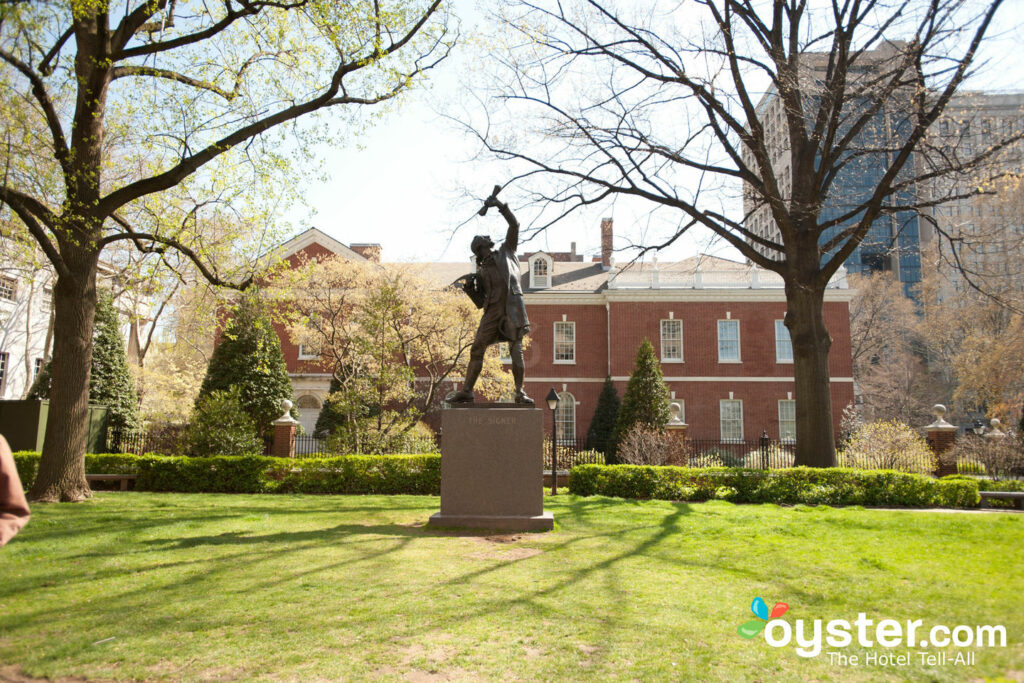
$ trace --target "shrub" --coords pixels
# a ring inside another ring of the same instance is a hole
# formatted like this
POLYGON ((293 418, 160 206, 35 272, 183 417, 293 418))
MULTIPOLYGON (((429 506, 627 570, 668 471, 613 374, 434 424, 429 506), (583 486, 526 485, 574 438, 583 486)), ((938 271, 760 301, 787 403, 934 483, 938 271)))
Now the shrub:
POLYGON ((795 468, 779 470, 755 470, 739 468, 712 468, 581 465, 570 470, 569 488, 572 493, 583 496, 602 495, 629 498, 701 501, 719 499, 740 503, 810 504, 930 507, 975 507, 979 502, 977 482, 968 479, 942 480, 910 473, 833 468, 795 468))
MULTIPOLYGON (((257 456, 172 457, 149 454, 142 456, 127 454, 87 454, 85 466, 88 474, 110 473, 137 474, 135 490, 193 493, 269 493, 273 492, 335 494, 413 494, 438 495, 440 491, 440 455, 343 456, 331 458, 295 460, 257 456)), ((38 452, 17 452, 15 461, 24 486, 29 487, 34 480, 40 456, 38 452)))
POLYGON ((440 454, 418 455, 352 455, 319 459, 305 459, 295 462, 278 459, 265 472, 266 478, 272 482, 271 489, 277 492, 323 494, 407 494, 440 495, 440 454))
POLYGON ((620 463, 638 465, 663 465, 668 464, 681 465, 686 463, 685 449, 678 439, 664 432, 652 428, 644 424, 635 424, 621 439, 618 446, 617 456, 620 463))
MULTIPOLYGON (((966 481, 973 482, 977 487, 979 491, 1003 491, 1024 492, 1024 481, 1020 480, 1003 480, 979 479, 958 474, 943 477, 943 481, 966 481)), ((1004 499, 990 499, 988 504, 992 507, 996 507, 1011 508, 1015 506, 1015 501, 1004 499)))
POLYGON ((243 411, 240 399, 240 387, 234 386, 226 391, 215 391, 199 398, 188 431, 189 452, 196 456, 208 456, 221 454, 244 455, 257 455, 263 452, 263 441, 258 437, 256 427, 251 417, 243 411))
POLYGON ((999 438, 988 438, 970 435, 958 439, 953 448, 942 455, 958 464, 958 472, 965 474, 986 474, 997 479, 1024 475, 1024 446, 1018 438, 1010 436, 999 438))
POLYGON ((922 436, 906 424, 896 420, 865 423, 857 427, 850 436, 845 446, 837 455, 838 464, 842 467, 862 469, 889 470, 927 474, 934 472, 937 464, 933 453, 922 436))

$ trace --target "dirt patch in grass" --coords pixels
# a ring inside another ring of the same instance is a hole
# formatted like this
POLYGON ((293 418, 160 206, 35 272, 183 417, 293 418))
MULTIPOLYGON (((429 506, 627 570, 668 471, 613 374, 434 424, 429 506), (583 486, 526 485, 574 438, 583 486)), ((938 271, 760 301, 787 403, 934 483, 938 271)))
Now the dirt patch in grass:
POLYGON ((456 650, 450 647, 438 645, 426 646, 420 643, 413 643, 397 650, 396 665, 383 668, 375 672, 374 678, 391 677, 400 677, 405 680, 417 683, 424 683, 440 681, 470 681, 483 680, 480 676, 461 668, 448 668, 443 665, 452 657, 456 650), (423 666, 422 660, 426 660, 426 667, 423 666), (420 666, 412 666, 415 661, 420 666))
POLYGON ((46 678, 37 678, 25 675, 18 666, 0 666, 0 683, 84 683, 88 679, 77 677, 61 677, 52 679, 46 678))
POLYGON ((520 535, 510 534, 508 535, 495 535, 473 538, 476 542, 485 546, 484 551, 473 553, 470 558, 488 560, 495 559, 513 561, 529 558, 542 553, 543 549, 512 545, 524 537, 520 535))

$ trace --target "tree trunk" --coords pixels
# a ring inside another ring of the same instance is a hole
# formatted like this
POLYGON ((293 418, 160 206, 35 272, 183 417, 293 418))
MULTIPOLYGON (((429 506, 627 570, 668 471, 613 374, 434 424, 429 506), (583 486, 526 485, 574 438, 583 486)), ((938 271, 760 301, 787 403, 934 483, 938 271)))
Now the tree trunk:
POLYGON ((65 250, 65 262, 71 272, 69 277, 59 276, 54 287, 55 332, 51 372, 50 407, 38 474, 29 494, 29 500, 42 502, 81 501, 91 496, 91 490, 85 479, 84 457, 87 438, 89 391, 95 308, 97 299, 96 284, 98 252, 84 250, 73 258, 66 257, 70 250, 65 250))
POLYGON ((793 346, 796 407, 796 455, 795 462, 796 466, 834 467, 836 463, 830 380, 828 361, 831 339, 824 321, 823 306, 824 286, 804 286, 786 279, 787 302, 786 325, 789 330, 793 346))

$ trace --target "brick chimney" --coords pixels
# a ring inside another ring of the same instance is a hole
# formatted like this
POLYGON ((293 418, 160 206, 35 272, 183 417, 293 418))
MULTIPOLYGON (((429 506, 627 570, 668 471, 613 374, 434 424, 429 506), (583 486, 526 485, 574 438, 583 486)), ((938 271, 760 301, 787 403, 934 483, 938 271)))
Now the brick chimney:
POLYGON ((603 218, 601 221, 601 262, 604 268, 610 268, 613 248, 613 218, 603 218))
POLYGON ((382 248, 380 244, 374 243, 363 243, 361 244, 352 244, 348 247, 353 251, 359 254, 368 260, 375 263, 381 263, 382 248))

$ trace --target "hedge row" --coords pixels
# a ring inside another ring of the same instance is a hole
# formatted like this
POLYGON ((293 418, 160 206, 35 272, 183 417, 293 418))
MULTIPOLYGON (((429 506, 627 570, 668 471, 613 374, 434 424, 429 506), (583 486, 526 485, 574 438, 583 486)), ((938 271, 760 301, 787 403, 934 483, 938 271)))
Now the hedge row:
POLYGON ((627 498, 690 501, 721 499, 739 503, 811 504, 963 508, 978 506, 978 481, 966 479, 937 480, 926 476, 892 471, 878 471, 838 468, 794 468, 779 470, 757 470, 738 468, 694 468, 617 465, 580 465, 570 471, 569 488, 572 493, 584 496, 601 495, 627 498))
MULTIPOLYGON (((201 458, 152 455, 137 456, 129 454, 86 454, 85 471, 91 474, 136 474, 135 489, 140 490, 197 493, 274 493, 371 494, 411 494, 440 495, 440 456, 435 454, 415 455, 353 455, 316 459, 289 460, 260 456, 217 456, 201 458)), ((40 454, 32 452, 15 452, 15 460, 23 485, 27 488, 35 480, 40 454)))

